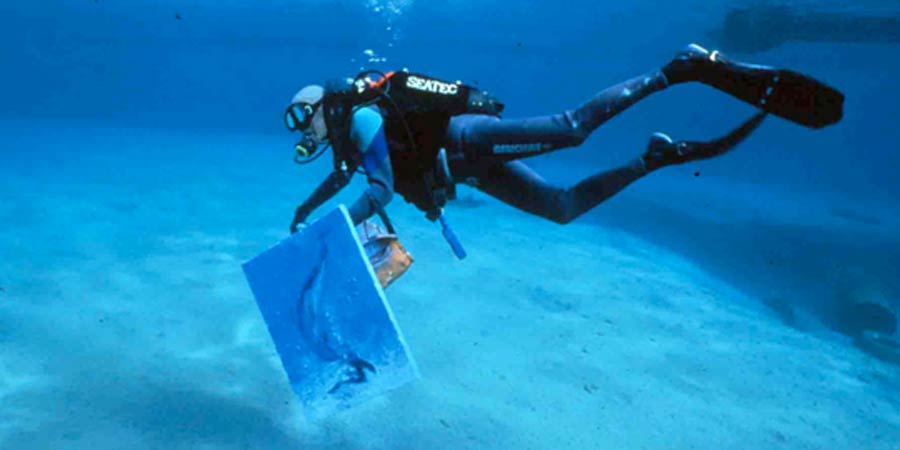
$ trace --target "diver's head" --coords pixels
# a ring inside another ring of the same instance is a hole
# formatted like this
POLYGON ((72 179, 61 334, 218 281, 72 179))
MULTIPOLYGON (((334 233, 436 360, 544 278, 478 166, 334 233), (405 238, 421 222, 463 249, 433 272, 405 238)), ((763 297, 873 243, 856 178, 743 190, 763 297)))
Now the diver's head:
POLYGON ((303 88, 295 94, 290 105, 285 112, 284 117, 285 126, 291 131, 300 131, 303 135, 295 145, 296 156, 295 161, 300 162, 309 160, 317 156, 317 149, 327 142, 328 132, 324 117, 323 104, 324 88, 317 85, 310 85, 303 88))

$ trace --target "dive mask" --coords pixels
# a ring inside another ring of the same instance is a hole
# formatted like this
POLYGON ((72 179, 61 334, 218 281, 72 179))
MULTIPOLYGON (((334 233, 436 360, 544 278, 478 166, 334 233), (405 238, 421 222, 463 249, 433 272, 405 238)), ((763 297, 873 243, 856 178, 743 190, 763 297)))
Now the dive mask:
POLYGON ((284 123, 287 129, 291 131, 296 131, 308 129, 312 123, 313 117, 320 106, 321 102, 311 103, 304 103, 293 103, 287 108, 284 114, 284 123))

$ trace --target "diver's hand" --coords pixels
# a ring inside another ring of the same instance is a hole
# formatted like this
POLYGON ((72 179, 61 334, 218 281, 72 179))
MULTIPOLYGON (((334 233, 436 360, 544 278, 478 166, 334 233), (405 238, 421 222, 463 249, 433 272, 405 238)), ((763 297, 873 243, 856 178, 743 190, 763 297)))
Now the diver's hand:
POLYGON ((306 227, 305 221, 308 214, 304 208, 301 206, 295 210, 295 214, 290 227, 290 231, 292 234, 297 232, 301 228, 306 227))
POLYGON ((290 230, 291 234, 295 233, 300 230, 306 227, 308 225, 304 222, 292 222, 290 228, 290 230))

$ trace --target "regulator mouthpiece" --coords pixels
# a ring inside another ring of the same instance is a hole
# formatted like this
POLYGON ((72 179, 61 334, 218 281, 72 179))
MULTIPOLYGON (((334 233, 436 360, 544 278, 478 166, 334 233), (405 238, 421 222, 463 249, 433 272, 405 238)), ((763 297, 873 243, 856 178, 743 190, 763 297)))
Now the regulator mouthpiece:
POLYGON ((323 154, 327 148, 327 145, 321 145, 319 141, 313 133, 309 132, 303 134, 303 137, 295 143, 294 148, 295 153, 294 158, 295 163, 300 164, 305 164, 310 163, 315 160, 323 154))

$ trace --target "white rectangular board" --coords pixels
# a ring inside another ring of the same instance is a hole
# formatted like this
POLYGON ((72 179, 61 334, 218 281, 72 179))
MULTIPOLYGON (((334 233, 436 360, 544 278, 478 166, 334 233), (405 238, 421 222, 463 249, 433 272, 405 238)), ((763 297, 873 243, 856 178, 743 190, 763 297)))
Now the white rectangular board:
POLYGON ((309 419, 318 419, 410 382, 418 377, 418 370, 394 318, 379 282, 367 259, 345 207, 341 206, 322 218, 287 238, 243 265, 244 271, 292 387, 309 419))

